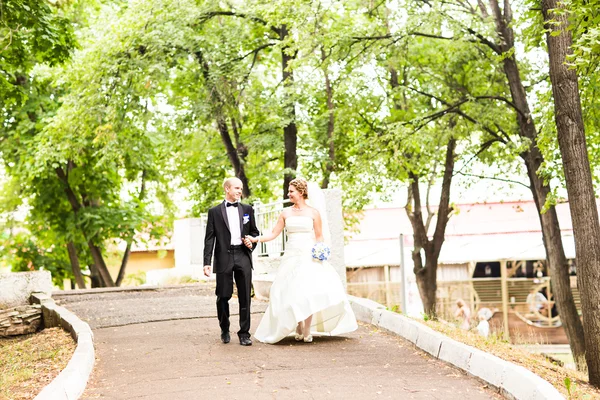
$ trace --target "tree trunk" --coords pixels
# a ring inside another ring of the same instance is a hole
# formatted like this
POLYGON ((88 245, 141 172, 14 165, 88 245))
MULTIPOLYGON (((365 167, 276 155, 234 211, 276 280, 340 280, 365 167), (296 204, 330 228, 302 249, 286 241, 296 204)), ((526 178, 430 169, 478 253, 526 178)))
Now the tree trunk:
POLYGON ((246 176, 243 164, 240 159, 238 152, 232 142, 227 123, 224 118, 218 117, 217 120, 217 126, 222 140, 225 146, 229 159, 234 170, 235 176, 241 180, 243 184, 243 197, 249 197, 251 193, 247 176, 246 176))
POLYGON ((246 158, 248 154, 248 149, 240 139, 239 130, 235 119, 231 118, 232 129, 234 133, 236 152, 238 159, 239 166, 239 170, 236 170, 236 176, 242 181, 243 185, 243 197, 247 198, 251 196, 251 192, 247 176, 246 175, 244 166, 246 162, 246 158))
POLYGON ((87 242, 89 248, 96 267, 100 277, 105 287, 114 287, 115 284, 110 274, 103 258, 102 252, 99 246, 95 245, 90 239, 87 242))
MULTIPOLYGON (((111 276, 105 263, 100 248, 87 238, 86 232, 82 230, 82 234, 86 240, 96 268, 101 280, 101 284, 106 287, 113 287, 115 286, 111 276)), ((82 207, 70 185, 67 176, 61 167, 55 169, 56 172, 59 179, 63 184, 65 193, 74 213, 77 214, 82 207)))
POLYGON ((225 119, 221 117, 217 117, 217 126, 222 140, 225 146, 229 160, 234 170, 234 174, 243 182, 243 197, 249 197, 250 193, 249 183, 242 163, 239 157, 238 152, 232 142, 228 126, 225 119))
MULTIPOLYGON (((451 209, 450 204, 450 194, 452 179, 454 172, 454 158, 456 145, 456 141, 454 138, 450 138, 447 145, 444 168, 444 173, 442 183, 442 190, 440 196, 436 226, 433 237, 433 251, 432 256, 434 257, 436 266, 445 237, 445 230, 449 221, 451 209)), ((451 129, 456 125, 451 121, 450 126, 451 129)))
POLYGON ((552 280, 552 287, 557 308, 575 360, 579 360, 577 364, 578 370, 585 366, 582 363, 585 356, 584 330, 576 307, 570 282, 568 261, 565 255, 559 223, 555 207, 551 205, 545 213, 541 213, 549 193, 550 189, 537 174, 542 162, 538 157, 529 154, 533 152, 539 152, 538 147, 532 147, 529 152, 523 154, 534 199, 540 220, 549 269, 552 280))
POLYGON ((104 287, 106 286, 102 280, 99 274, 97 267, 96 267, 94 263, 90 264, 90 275, 91 287, 94 288, 99 288, 104 287))
POLYGON ((126 248, 123 255, 122 260, 117 278, 116 283, 115 281, 116 286, 121 286, 123 280, 125 276, 126 268, 131 252, 132 243, 132 239, 131 239, 127 241, 126 248))
POLYGON ((82 275, 80 266, 75 245, 71 240, 67 244, 67 248, 73 274, 78 287, 81 289, 85 289, 86 287, 85 282, 82 275))
MULTIPOLYGON (((425 250, 425 266, 422 268, 422 260, 420 263, 421 267, 416 276, 417 287, 418 287, 421 300, 423 304, 424 314, 434 319, 436 318, 437 314, 436 306, 437 302, 436 296, 437 292, 437 260, 434 261, 430 251, 425 250)), ((412 257, 414 265, 418 265, 416 259, 421 260, 421 255, 413 252, 412 257)), ((431 247, 426 245, 425 248, 431 247)))
MULTIPOLYGON (((287 98, 285 101, 285 116, 289 119, 289 123, 284 128, 284 171, 285 169, 283 188, 283 198, 288 199, 287 193, 290 181, 294 179, 298 165, 297 152, 297 127, 296 122, 295 103, 293 99, 290 99, 290 94, 286 93, 287 98)), ((282 58, 282 75, 284 86, 287 87, 291 86, 293 82, 293 74, 289 65, 295 56, 287 54, 289 46, 282 46, 281 52, 282 58)), ((287 27, 284 23, 279 30, 280 40, 285 41, 289 34, 287 27)))
POLYGON ((568 14, 564 9, 564 5, 557 0, 542 0, 542 8, 546 24, 551 80, 555 106, 555 116, 559 146, 561 152, 574 234, 577 258, 577 272, 578 286, 580 290, 583 319, 585 330, 585 358, 587 362, 590 384, 600 388, 600 306, 600 230, 600 225, 588 156, 584 125, 579 94, 577 72, 566 65, 567 57, 571 52, 572 35, 568 27, 568 14), (557 14, 554 9, 563 9, 557 14))
POLYGON ((445 166, 439 205, 437 213, 436 227, 432 240, 427 238, 427 227, 423 220, 419 184, 419 178, 413 173, 409 173, 412 179, 409 200, 412 201, 412 206, 407 206, 406 211, 413 228, 414 246, 412 256, 417 283, 425 314, 436 318, 437 270, 439 256, 444 240, 446 227, 449 220, 450 208, 450 193, 452 177, 454 169, 454 152, 456 144, 455 139, 451 138, 448 143, 445 160, 445 166), (421 248, 425 254, 425 266, 422 259, 421 248))
MULTIPOLYGON (((120 286, 125 276, 126 268, 128 261, 130 256, 133 237, 127 240, 126 248, 123 256, 116 282, 115 281, 116 286, 120 286)), ((138 199, 141 203, 145 196, 146 186, 146 174, 147 176, 146 170, 142 170, 140 190, 138 195, 138 199)))
MULTIPOLYGON (((327 98, 326 102, 328 113, 327 133, 328 157, 324 170, 324 178, 322 182, 321 188, 326 189, 329 185, 331 177, 335 167, 335 145, 334 141, 335 119, 335 108, 333 102, 333 90, 328 72, 326 67, 324 67, 324 73, 326 94, 327 98)), ((326 56, 324 49, 321 49, 322 62, 325 62, 326 56)))
MULTIPOLYGON (((543 162, 543 157, 537 145, 537 134, 524 88, 519 72, 516 58, 513 54, 503 59, 503 66, 508 82, 513 102, 516 107, 517 122, 519 127, 519 135, 532 141, 530 149, 521 155, 527 168, 531 191, 540 217, 540 221, 556 303, 575 360, 580 359, 584 356, 585 352, 583 326, 577 312, 570 284, 567 260, 564 251, 559 224, 555 208, 552 206, 542 215, 542 209, 550 192, 550 187, 536 174, 543 162)), ((504 15, 500 10, 497 0, 490 0, 491 9, 496 23, 497 32, 502 41, 499 47, 504 54, 514 51, 514 35, 511 27, 512 15, 509 0, 504 1, 504 15)))
POLYGON ((419 178, 415 173, 410 173, 411 182, 409 189, 409 199, 406 208, 407 215, 411 223, 413 230, 413 234, 414 246, 411 257, 413 261, 413 272, 415 273, 417 285, 424 309, 426 315, 435 316, 436 293, 437 289, 436 269, 437 265, 431 265, 431 263, 427 263, 428 257, 427 251, 430 246, 423 218, 420 196, 419 178), (422 248, 425 253, 425 259, 424 261, 421 252, 422 248))

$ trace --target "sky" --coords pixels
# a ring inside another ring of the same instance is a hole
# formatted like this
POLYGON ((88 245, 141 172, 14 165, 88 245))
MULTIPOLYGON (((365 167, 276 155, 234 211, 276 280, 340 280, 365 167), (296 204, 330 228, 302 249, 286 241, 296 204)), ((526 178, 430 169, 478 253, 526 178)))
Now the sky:
MULTIPOLYGON (((467 204, 488 202, 529 201, 533 200, 532 194, 529 188, 524 185, 489 179, 480 179, 458 175, 454 175, 451 190, 451 203, 460 204, 467 204)), ((366 208, 374 208, 405 207, 407 199, 407 193, 406 186, 400 187, 399 185, 398 189, 387 194, 375 194, 373 202, 366 208)), ((433 187, 430 194, 430 205, 438 205, 441 192, 441 182, 433 187)), ((475 169, 474 174, 485 176, 492 176, 494 171, 489 168, 480 167, 475 169)), ((527 184, 526 176, 506 176, 505 179, 521 182, 527 184)), ((560 197, 567 198, 566 190, 557 190, 560 197)), ((422 203, 426 204, 424 199, 426 187, 422 186, 421 190, 422 194, 422 203)), ((555 183, 552 187, 557 187, 555 183)))

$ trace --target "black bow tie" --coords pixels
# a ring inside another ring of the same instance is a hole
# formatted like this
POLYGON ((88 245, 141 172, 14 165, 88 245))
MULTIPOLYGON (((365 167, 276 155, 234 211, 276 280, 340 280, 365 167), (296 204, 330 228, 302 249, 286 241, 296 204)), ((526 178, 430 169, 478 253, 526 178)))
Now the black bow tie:
POLYGON ((235 203, 226 202, 226 206, 228 207, 232 206, 233 207, 238 207, 238 203, 237 202, 235 203))

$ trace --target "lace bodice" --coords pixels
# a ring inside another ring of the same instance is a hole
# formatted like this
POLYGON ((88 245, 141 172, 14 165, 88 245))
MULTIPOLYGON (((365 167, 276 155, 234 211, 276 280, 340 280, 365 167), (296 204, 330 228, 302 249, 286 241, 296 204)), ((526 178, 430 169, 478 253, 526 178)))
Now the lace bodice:
POLYGON ((285 219, 285 227, 288 234, 312 232, 313 230, 313 219, 308 216, 290 216, 285 219))
POLYGON ((301 250, 309 254, 307 248, 310 249, 314 243, 315 239, 313 229, 313 219, 308 216, 288 216, 285 221, 285 226, 287 234, 286 253, 288 254, 293 250, 301 250))

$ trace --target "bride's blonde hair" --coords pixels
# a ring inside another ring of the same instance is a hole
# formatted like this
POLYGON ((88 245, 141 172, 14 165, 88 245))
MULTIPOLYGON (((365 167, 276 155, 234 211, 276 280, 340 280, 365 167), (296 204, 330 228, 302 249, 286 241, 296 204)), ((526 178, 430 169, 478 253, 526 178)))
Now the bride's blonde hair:
POLYGON ((290 181, 289 185, 294 187, 303 197, 304 199, 308 199, 308 184, 306 180, 302 178, 296 178, 291 181, 290 181))

